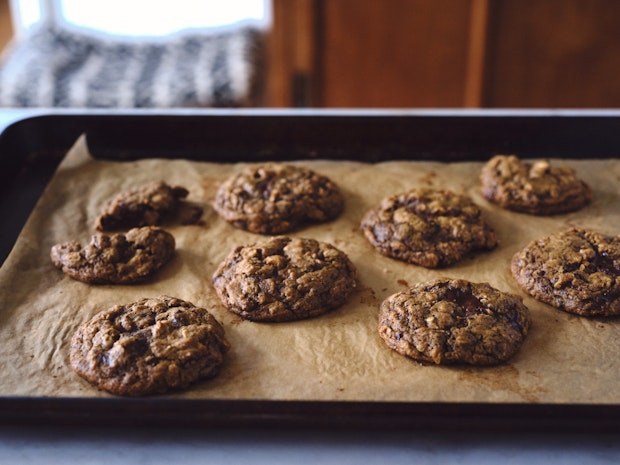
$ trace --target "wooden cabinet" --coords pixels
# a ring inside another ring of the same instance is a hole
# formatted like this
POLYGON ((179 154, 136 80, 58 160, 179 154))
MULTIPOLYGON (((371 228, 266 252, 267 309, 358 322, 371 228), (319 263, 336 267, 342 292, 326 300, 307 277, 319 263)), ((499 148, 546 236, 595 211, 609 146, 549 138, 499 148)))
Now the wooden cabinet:
POLYGON ((484 106, 505 107, 620 107, 620 2, 613 0, 504 0, 490 3, 490 18, 487 45, 487 56, 483 102, 484 106))
POLYGON ((9 0, 0 0, 0 54, 10 41, 13 35, 13 28, 9 6, 9 0))
POLYGON ((402 108, 407 107, 530 107, 620 107, 620 3, 616 0, 273 0, 273 31, 269 41, 267 85, 269 106, 402 108))

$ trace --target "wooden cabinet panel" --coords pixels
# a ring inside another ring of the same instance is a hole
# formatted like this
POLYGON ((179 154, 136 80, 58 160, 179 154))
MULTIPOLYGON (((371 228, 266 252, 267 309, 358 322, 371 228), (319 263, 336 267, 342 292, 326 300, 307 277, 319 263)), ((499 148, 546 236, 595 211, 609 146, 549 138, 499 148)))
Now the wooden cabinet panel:
POLYGON ((620 107, 620 9, 620 2, 616 0, 495 0, 490 2, 489 27, 483 105, 490 107, 620 107))
POLYGON ((316 106, 319 99, 319 95, 317 87, 317 77, 320 66, 321 55, 317 49, 320 42, 317 19, 321 6, 320 0, 272 0, 273 26, 267 41, 268 47, 267 60, 266 99, 270 107, 295 107, 316 106))
POLYGON ((620 3, 616 0, 273 0, 274 7, 269 100, 273 106, 364 107, 386 108, 415 107, 607 108, 620 106, 620 3))
POLYGON ((322 77, 323 105, 331 107, 436 107, 461 106, 463 102, 467 60, 470 10, 470 2, 465 0, 389 0, 370 0, 363 2, 356 0, 325 1, 323 16, 324 38, 323 48, 324 64, 322 77))
POLYGON ((13 35, 13 28, 12 24, 11 17, 8 0, 0 0, 0 54, 2 51, 10 41, 13 35))
POLYGON ((336 107, 450 107, 463 105, 468 61, 471 5, 478 0, 273 0, 273 27, 270 66, 270 100, 276 106, 295 106, 303 102, 309 106, 336 107), (284 73, 288 81, 282 82, 283 76, 277 73, 284 73))

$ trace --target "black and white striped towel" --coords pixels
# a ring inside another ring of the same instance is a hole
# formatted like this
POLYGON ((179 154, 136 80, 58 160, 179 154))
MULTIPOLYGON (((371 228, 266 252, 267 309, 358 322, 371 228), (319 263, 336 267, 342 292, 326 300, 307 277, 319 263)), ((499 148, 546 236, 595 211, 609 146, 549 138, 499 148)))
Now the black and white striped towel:
POLYGON ((262 36, 260 31, 251 27, 243 27, 217 32, 190 31, 156 39, 111 39, 104 36, 42 24, 22 39, 15 42, 0 64, 0 107, 132 108, 253 106, 258 99, 262 56, 262 36))

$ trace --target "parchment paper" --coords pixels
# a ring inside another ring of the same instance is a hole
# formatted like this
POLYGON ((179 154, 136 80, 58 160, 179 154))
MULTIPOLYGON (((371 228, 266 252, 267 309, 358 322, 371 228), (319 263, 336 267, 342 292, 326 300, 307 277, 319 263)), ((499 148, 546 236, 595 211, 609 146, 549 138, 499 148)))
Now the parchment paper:
POLYGON ((329 241, 347 253, 358 269, 361 287, 345 306, 319 318, 297 322, 270 324, 245 321, 224 309, 211 286, 211 277, 218 264, 236 245, 256 243, 267 238, 233 228, 217 216, 210 204, 220 181, 244 165, 150 159, 128 162, 108 162, 91 159, 83 136, 66 156, 34 210, 8 259, 0 270, 0 395, 89 397, 107 396, 73 373, 68 362, 69 341, 76 327, 104 308, 166 293, 209 309, 224 325, 232 348, 219 375, 168 397, 234 399, 396 401, 615 403, 620 400, 617 384, 620 374, 620 319, 588 319, 572 316, 535 301, 520 290, 509 273, 511 255, 536 237, 574 225, 592 228, 608 234, 620 233, 620 164, 619 160, 551 161, 571 165, 594 190, 594 203, 579 212, 551 217, 537 217, 510 212, 490 204, 480 195, 478 177, 482 163, 388 162, 373 164, 320 160, 291 162, 330 176, 342 189, 347 200, 344 214, 335 221, 299 230, 291 235, 329 241), (392 351, 377 337, 377 308, 384 298, 417 282, 442 276, 488 282, 499 289, 521 295, 532 313, 533 327, 519 353, 507 364, 495 367, 424 366, 392 351), (188 200, 205 208, 198 225, 164 225, 176 237, 177 255, 149 284, 126 286, 94 286, 72 280, 53 267, 48 255, 52 244, 73 239, 86 243, 94 232, 93 225, 102 203, 118 192, 157 179, 190 189, 188 200), (500 237, 500 247, 443 269, 430 270, 380 256, 358 230, 362 214, 385 197, 418 186, 446 187, 469 195, 480 205, 500 237))

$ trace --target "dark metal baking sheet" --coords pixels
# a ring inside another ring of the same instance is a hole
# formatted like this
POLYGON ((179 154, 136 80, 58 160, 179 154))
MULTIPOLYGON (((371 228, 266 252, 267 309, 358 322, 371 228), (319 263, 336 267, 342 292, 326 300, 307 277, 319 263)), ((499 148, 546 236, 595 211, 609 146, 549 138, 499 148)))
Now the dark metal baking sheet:
MULTIPOLYGON (((85 133, 93 156, 106 159, 125 160, 147 157, 183 158, 212 161, 279 160, 310 158, 354 159, 371 162, 392 159, 459 161, 466 160, 484 160, 495 153, 519 153, 522 157, 599 158, 617 158, 620 145, 620 111, 370 111, 223 110, 174 110, 163 112, 139 111, 37 111, 20 116, 0 133, 0 260, 6 258, 30 212, 61 159, 80 134, 85 133)), ((620 430, 620 405, 458 403, 357 402, 192 400, 151 397, 147 399, 0 397, 0 423, 95 425, 131 424, 140 425, 171 424, 202 427, 241 426, 275 426, 357 428, 363 427, 470 430, 595 430, 599 431, 620 430)))

